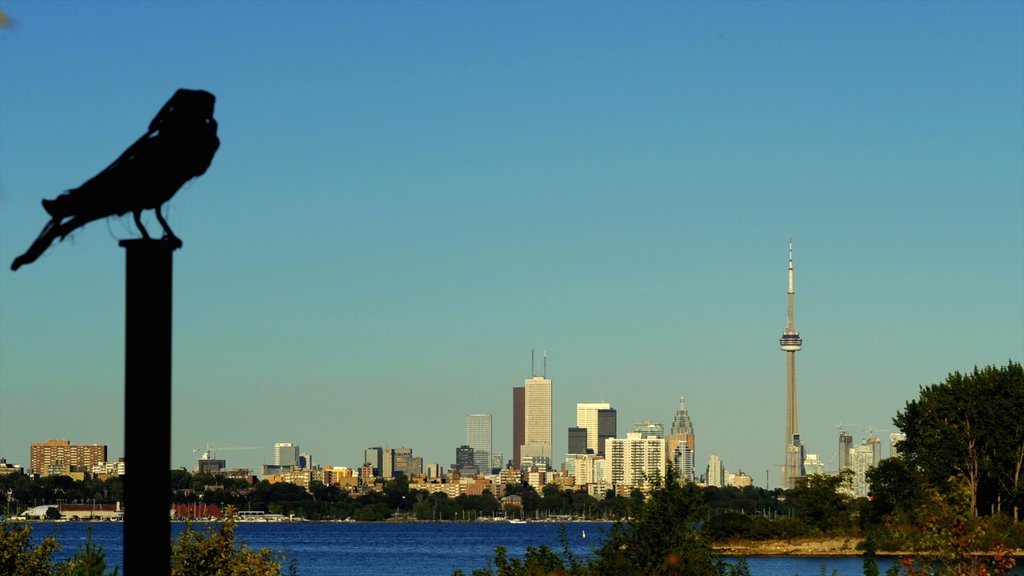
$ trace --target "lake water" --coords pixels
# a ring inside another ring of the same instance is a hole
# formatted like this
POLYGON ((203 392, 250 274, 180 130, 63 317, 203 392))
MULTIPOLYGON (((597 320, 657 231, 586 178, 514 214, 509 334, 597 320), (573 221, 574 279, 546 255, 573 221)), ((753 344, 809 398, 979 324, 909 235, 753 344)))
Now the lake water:
MULTIPOLYGON (((235 535, 252 549, 267 548, 285 552, 287 559, 296 561, 298 576, 387 576, 413 574, 428 576, 450 576, 453 570, 461 569, 468 575, 476 568, 483 568, 498 545, 505 546, 513 557, 523 557, 527 546, 547 545, 557 552, 561 551, 560 523, 532 523, 518 524, 480 523, 240 523, 235 535)), ((123 523, 33 523, 33 540, 37 542, 55 531, 61 547, 57 557, 68 558, 84 544, 87 532, 91 528, 93 541, 105 551, 108 568, 122 563, 123 523)), ((753 576, 831 576, 834 570, 839 576, 862 576, 862 559, 857 557, 815 558, 778 557, 752 557, 747 560, 753 576)), ((601 542, 602 533, 610 525, 595 523, 566 523, 565 530, 573 553, 584 557, 601 542)), ((883 575, 892 561, 881 559, 879 564, 883 575)), ((184 527, 177 523, 172 526, 175 533, 184 527)), ((205 530, 206 524, 196 524, 198 530, 205 530)))

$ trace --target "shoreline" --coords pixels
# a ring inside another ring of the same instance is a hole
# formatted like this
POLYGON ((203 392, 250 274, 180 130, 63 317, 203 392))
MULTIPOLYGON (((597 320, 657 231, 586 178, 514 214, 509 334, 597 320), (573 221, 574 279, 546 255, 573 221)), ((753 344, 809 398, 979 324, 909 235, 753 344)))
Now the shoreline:
MULTIPOLYGON (((769 556, 812 557, 863 556, 864 552, 856 547, 865 539, 864 537, 816 537, 796 538, 789 540, 738 540, 711 544, 713 549, 718 554, 725 556, 746 557, 769 556)), ((874 553, 876 557, 893 557, 914 556, 915 552, 878 550, 874 553)), ((1024 559, 1024 549, 1010 549, 1009 554, 1016 559, 1024 559)))

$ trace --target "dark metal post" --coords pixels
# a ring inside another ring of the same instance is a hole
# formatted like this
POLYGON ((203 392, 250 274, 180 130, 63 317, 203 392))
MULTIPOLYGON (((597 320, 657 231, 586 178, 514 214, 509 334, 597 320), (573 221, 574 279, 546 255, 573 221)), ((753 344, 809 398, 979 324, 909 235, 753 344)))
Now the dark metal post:
POLYGON ((129 576, 168 575, 170 570, 171 366, 172 302, 172 252, 181 244, 164 240, 141 239, 120 241, 126 250, 125 426, 125 455, 126 465, 124 540, 124 564, 129 576))

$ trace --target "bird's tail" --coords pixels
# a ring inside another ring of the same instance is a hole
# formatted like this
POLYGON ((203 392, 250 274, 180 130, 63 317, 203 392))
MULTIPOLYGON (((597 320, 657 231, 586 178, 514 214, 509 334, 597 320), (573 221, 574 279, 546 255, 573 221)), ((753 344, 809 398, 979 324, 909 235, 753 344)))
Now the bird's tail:
POLYGON ((61 231, 58 218, 54 218, 46 224, 40 234, 25 253, 15 259, 10 268, 15 271, 23 265, 34 262, 50 245, 60 234, 61 231))

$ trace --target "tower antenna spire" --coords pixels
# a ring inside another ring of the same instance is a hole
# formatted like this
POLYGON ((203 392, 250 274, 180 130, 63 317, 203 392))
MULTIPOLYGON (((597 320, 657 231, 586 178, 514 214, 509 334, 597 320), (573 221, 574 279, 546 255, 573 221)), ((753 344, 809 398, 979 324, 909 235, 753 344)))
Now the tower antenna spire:
POLYGON ((798 419, 795 370, 795 353, 802 349, 802 340, 794 324, 794 277, 792 236, 789 240, 788 284, 787 297, 788 312, 786 325, 779 346, 787 354, 787 376, 785 458, 782 473, 782 488, 789 489, 796 487, 797 478, 803 477, 803 450, 798 427, 798 419))

